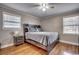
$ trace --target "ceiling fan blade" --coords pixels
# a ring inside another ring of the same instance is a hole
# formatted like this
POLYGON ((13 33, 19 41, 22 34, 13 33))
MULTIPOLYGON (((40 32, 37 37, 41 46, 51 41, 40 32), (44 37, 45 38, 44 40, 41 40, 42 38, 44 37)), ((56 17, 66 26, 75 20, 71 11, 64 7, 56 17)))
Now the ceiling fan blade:
POLYGON ((40 5, 32 5, 32 7, 38 7, 40 5))
POLYGON ((30 4, 26 4, 26 6, 31 8, 41 6, 39 4, 29 3, 30 4))
POLYGON ((54 6, 50 6, 50 8, 56 8, 54 6))

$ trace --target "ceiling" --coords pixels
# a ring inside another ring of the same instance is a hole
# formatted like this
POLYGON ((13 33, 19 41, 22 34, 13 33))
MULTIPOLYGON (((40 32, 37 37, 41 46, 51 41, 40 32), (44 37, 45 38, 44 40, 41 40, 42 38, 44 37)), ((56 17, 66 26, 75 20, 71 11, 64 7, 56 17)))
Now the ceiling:
POLYGON ((53 5, 54 7, 55 8, 51 8, 47 9, 44 13, 41 9, 38 8, 40 7, 34 7, 35 5, 39 5, 39 3, 6 3, 2 4, 5 5, 9 7, 13 8, 17 10, 25 12, 35 16, 42 17, 53 15, 54 15, 67 12, 74 11, 78 10, 79 8, 79 3, 49 3, 49 6, 53 5))

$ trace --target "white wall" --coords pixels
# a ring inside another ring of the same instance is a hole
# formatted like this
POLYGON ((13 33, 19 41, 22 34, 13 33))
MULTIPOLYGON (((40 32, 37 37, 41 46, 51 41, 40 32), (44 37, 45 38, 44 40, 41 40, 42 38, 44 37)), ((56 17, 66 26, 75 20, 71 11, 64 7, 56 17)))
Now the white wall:
POLYGON ((37 17, 29 15, 25 15, 23 16, 22 17, 22 23, 25 24, 23 23, 32 24, 40 25, 40 19, 37 17))

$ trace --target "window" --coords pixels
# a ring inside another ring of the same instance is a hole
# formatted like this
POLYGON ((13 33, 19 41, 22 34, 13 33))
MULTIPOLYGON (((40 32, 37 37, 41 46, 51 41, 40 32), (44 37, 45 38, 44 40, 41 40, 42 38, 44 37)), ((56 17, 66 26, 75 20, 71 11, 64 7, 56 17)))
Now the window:
POLYGON ((63 18, 63 33, 70 34, 79 34, 79 16, 75 16, 73 17, 63 18))
POLYGON ((3 29, 6 28, 16 29, 21 27, 21 17, 16 15, 5 12, 3 12, 3 29))

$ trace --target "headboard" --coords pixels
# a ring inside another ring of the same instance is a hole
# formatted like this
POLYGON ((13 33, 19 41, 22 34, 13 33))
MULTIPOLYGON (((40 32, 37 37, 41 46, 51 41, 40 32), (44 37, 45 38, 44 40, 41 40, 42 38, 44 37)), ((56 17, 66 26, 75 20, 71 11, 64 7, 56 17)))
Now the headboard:
POLYGON ((23 24, 24 32, 38 32, 42 31, 42 29, 40 25, 36 25, 28 24, 23 24))

